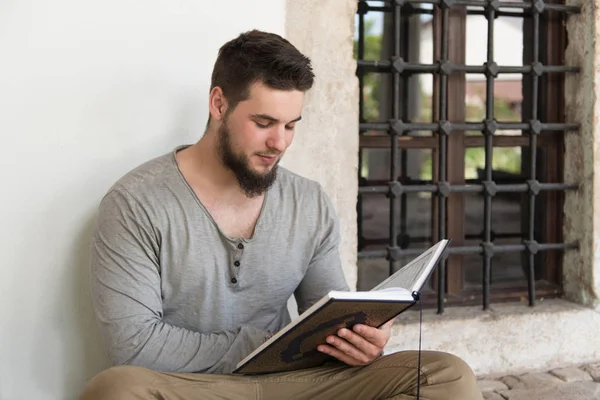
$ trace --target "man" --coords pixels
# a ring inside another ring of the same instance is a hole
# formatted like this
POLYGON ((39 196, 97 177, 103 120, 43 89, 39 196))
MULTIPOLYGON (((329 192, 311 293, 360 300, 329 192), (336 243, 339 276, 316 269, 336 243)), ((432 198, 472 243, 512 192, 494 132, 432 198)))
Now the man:
POLYGON ((461 360, 449 354, 423 351, 421 374, 417 370, 417 352, 407 352, 381 356, 390 335, 391 322, 378 329, 360 325, 353 331, 343 329, 318 348, 340 361, 300 371, 249 377, 230 374, 239 361, 290 321, 286 301, 294 294, 300 314, 330 290, 347 290, 338 252, 339 230, 334 208, 320 185, 277 166, 294 136, 294 127, 301 118, 305 92, 312 87, 314 77, 309 60, 281 36, 252 30, 223 45, 214 66, 209 101, 209 119, 205 134, 195 145, 182 147, 137 167, 118 181, 103 198, 92 242, 91 272, 93 303, 109 355, 115 365, 90 381, 81 396, 83 400, 180 399, 414 399, 419 378, 423 399, 481 399, 472 370, 461 360))

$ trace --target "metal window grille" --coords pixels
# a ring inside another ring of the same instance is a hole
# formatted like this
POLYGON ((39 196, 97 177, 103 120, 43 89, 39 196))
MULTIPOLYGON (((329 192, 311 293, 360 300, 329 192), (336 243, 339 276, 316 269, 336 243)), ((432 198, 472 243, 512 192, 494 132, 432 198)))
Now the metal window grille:
MULTIPOLYGON (((578 67, 560 65, 562 50, 557 44, 545 42, 565 34, 560 19, 579 12, 579 8, 546 0, 514 1, 482 0, 397 0, 393 1, 358 1, 357 73, 360 91, 360 127, 361 143, 385 143, 390 152, 389 179, 385 182, 368 182, 359 174, 358 224, 359 260, 385 258, 389 264, 389 274, 400 267, 399 259, 417 256, 424 248, 409 248, 420 239, 407 225, 407 194, 430 192, 436 207, 431 217, 432 233, 429 242, 448 237, 448 218, 453 209, 448 203, 452 196, 479 193, 483 198, 483 231, 474 237, 480 240, 478 245, 457 245, 454 239, 449 251, 450 258, 457 255, 480 255, 482 260, 481 298, 483 309, 489 309, 491 301, 490 277, 494 256, 506 252, 519 252, 525 257, 528 305, 533 306, 536 299, 535 271, 537 253, 563 251, 576 248, 577 243, 539 242, 536 233, 536 204, 544 192, 555 192, 553 210, 560 213, 561 192, 577 188, 563 183, 558 170, 554 172, 555 182, 540 182, 538 168, 539 160, 538 147, 544 143, 554 141, 560 154, 562 133, 580 128, 578 124, 560 120, 561 94, 555 77, 578 72, 578 67), (474 14, 484 15, 487 20, 487 58, 483 65, 470 65, 454 62, 449 52, 453 20, 453 9, 463 16, 474 14), (485 119, 478 121, 458 120, 450 114, 449 86, 455 74, 481 74, 485 76, 485 119), (494 244, 497 238, 492 225, 492 199, 503 194, 518 193, 527 196, 523 209, 527 220, 518 244, 494 244), (460 140, 482 143, 485 151, 485 163, 482 179, 474 181, 464 180, 455 185, 447 174, 453 156, 449 151, 454 136, 467 131, 479 131, 480 137, 464 136, 460 140), (500 66, 494 58, 494 23, 499 16, 524 19, 524 41, 529 41, 521 66, 500 66), (366 195, 388 196, 389 200, 389 235, 386 248, 370 250, 364 248, 362 199, 366 195), (494 112, 494 82, 501 74, 522 74, 523 97, 521 122, 505 122, 498 120, 494 112), (404 18, 416 14, 432 14, 435 26, 433 40, 436 54, 431 64, 409 62, 409 31, 404 18), (391 75, 391 119, 384 121, 367 121, 364 117, 364 80, 367 73, 391 75), (388 13, 392 16, 391 58, 382 60, 365 60, 365 16, 370 12, 388 13), (526 177, 512 181, 494 178, 492 164, 494 146, 510 140, 528 151, 522 156, 528 158, 526 177), (433 113, 430 122, 412 122, 408 110, 408 79, 415 74, 431 74, 434 80, 433 113), (407 148, 436 148, 432 179, 416 180, 406 176, 407 148), (519 130, 523 135, 511 138, 497 136, 497 130, 519 130), (541 56, 541 48, 558 47, 557 57, 541 56), (416 132, 430 131, 432 136, 423 136, 416 132), (368 130, 372 136, 364 137, 368 130), (408 138, 415 141, 399 140, 408 138)), ((434 277, 437 294, 436 303, 438 313, 443 313, 446 302, 447 260, 442 260, 434 277)), ((560 231, 562 223, 559 218, 554 222, 556 231, 560 231)))

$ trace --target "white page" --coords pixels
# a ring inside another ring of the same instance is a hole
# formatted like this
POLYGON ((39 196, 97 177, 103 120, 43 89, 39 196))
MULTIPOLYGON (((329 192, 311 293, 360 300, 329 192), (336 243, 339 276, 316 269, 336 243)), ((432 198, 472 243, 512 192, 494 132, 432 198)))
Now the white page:
POLYGON ((372 291, 395 287, 405 288, 411 292, 416 291, 420 291, 423 285, 440 258, 449 241, 447 240, 442 240, 399 270, 391 276, 372 289, 372 291))

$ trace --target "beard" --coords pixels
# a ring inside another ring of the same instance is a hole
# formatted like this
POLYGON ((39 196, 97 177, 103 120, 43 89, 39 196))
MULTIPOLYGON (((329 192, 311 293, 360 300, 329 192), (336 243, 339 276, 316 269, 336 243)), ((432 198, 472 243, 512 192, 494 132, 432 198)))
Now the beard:
POLYGON ((263 174, 258 173, 252 170, 250 164, 248 157, 244 154, 237 154, 233 148, 231 141, 231 135, 230 131, 227 127, 227 121, 225 118, 218 131, 218 154, 224 166, 233 172, 240 187, 246 196, 250 198, 258 196, 262 194, 272 186, 277 176, 277 170, 279 161, 278 159, 270 170, 263 174))

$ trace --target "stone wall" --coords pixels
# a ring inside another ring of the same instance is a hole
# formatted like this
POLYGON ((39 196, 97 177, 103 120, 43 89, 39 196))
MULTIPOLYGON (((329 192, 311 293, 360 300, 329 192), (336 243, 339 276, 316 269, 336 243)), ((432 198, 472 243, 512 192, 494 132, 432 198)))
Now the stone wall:
POLYGON ((341 261, 350 287, 356 288, 357 231, 356 218, 358 159, 358 83, 355 73, 356 65, 353 55, 354 17, 357 5, 356 0, 288 0, 286 6, 286 38, 312 59, 316 77, 315 86, 307 95, 302 121, 298 125, 293 144, 288 151, 282 164, 297 173, 321 182, 332 200, 340 218, 342 242, 340 248, 341 261))
POLYGON ((566 120, 581 123, 580 131, 568 132, 565 137, 564 180, 568 183, 576 183, 580 185, 577 191, 567 192, 565 199, 564 239, 568 242, 575 241, 579 242, 579 251, 570 251, 565 253, 563 265, 564 285, 567 299, 600 310, 599 294, 600 290, 600 214, 593 211, 600 209, 600 197, 597 189, 600 189, 600 175, 594 172, 600 165, 598 116, 600 110, 597 95, 600 88, 597 76, 600 59, 598 49, 600 36, 598 29, 598 22, 600 15, 598 8, 599 1, 568 0, 566 4, 581 5, 582 9, 580 14, 570 16, 567 23, 568 45, 566 52, 566 64, 582 67, 580 73, 566 75, 565 94, 566 120))

